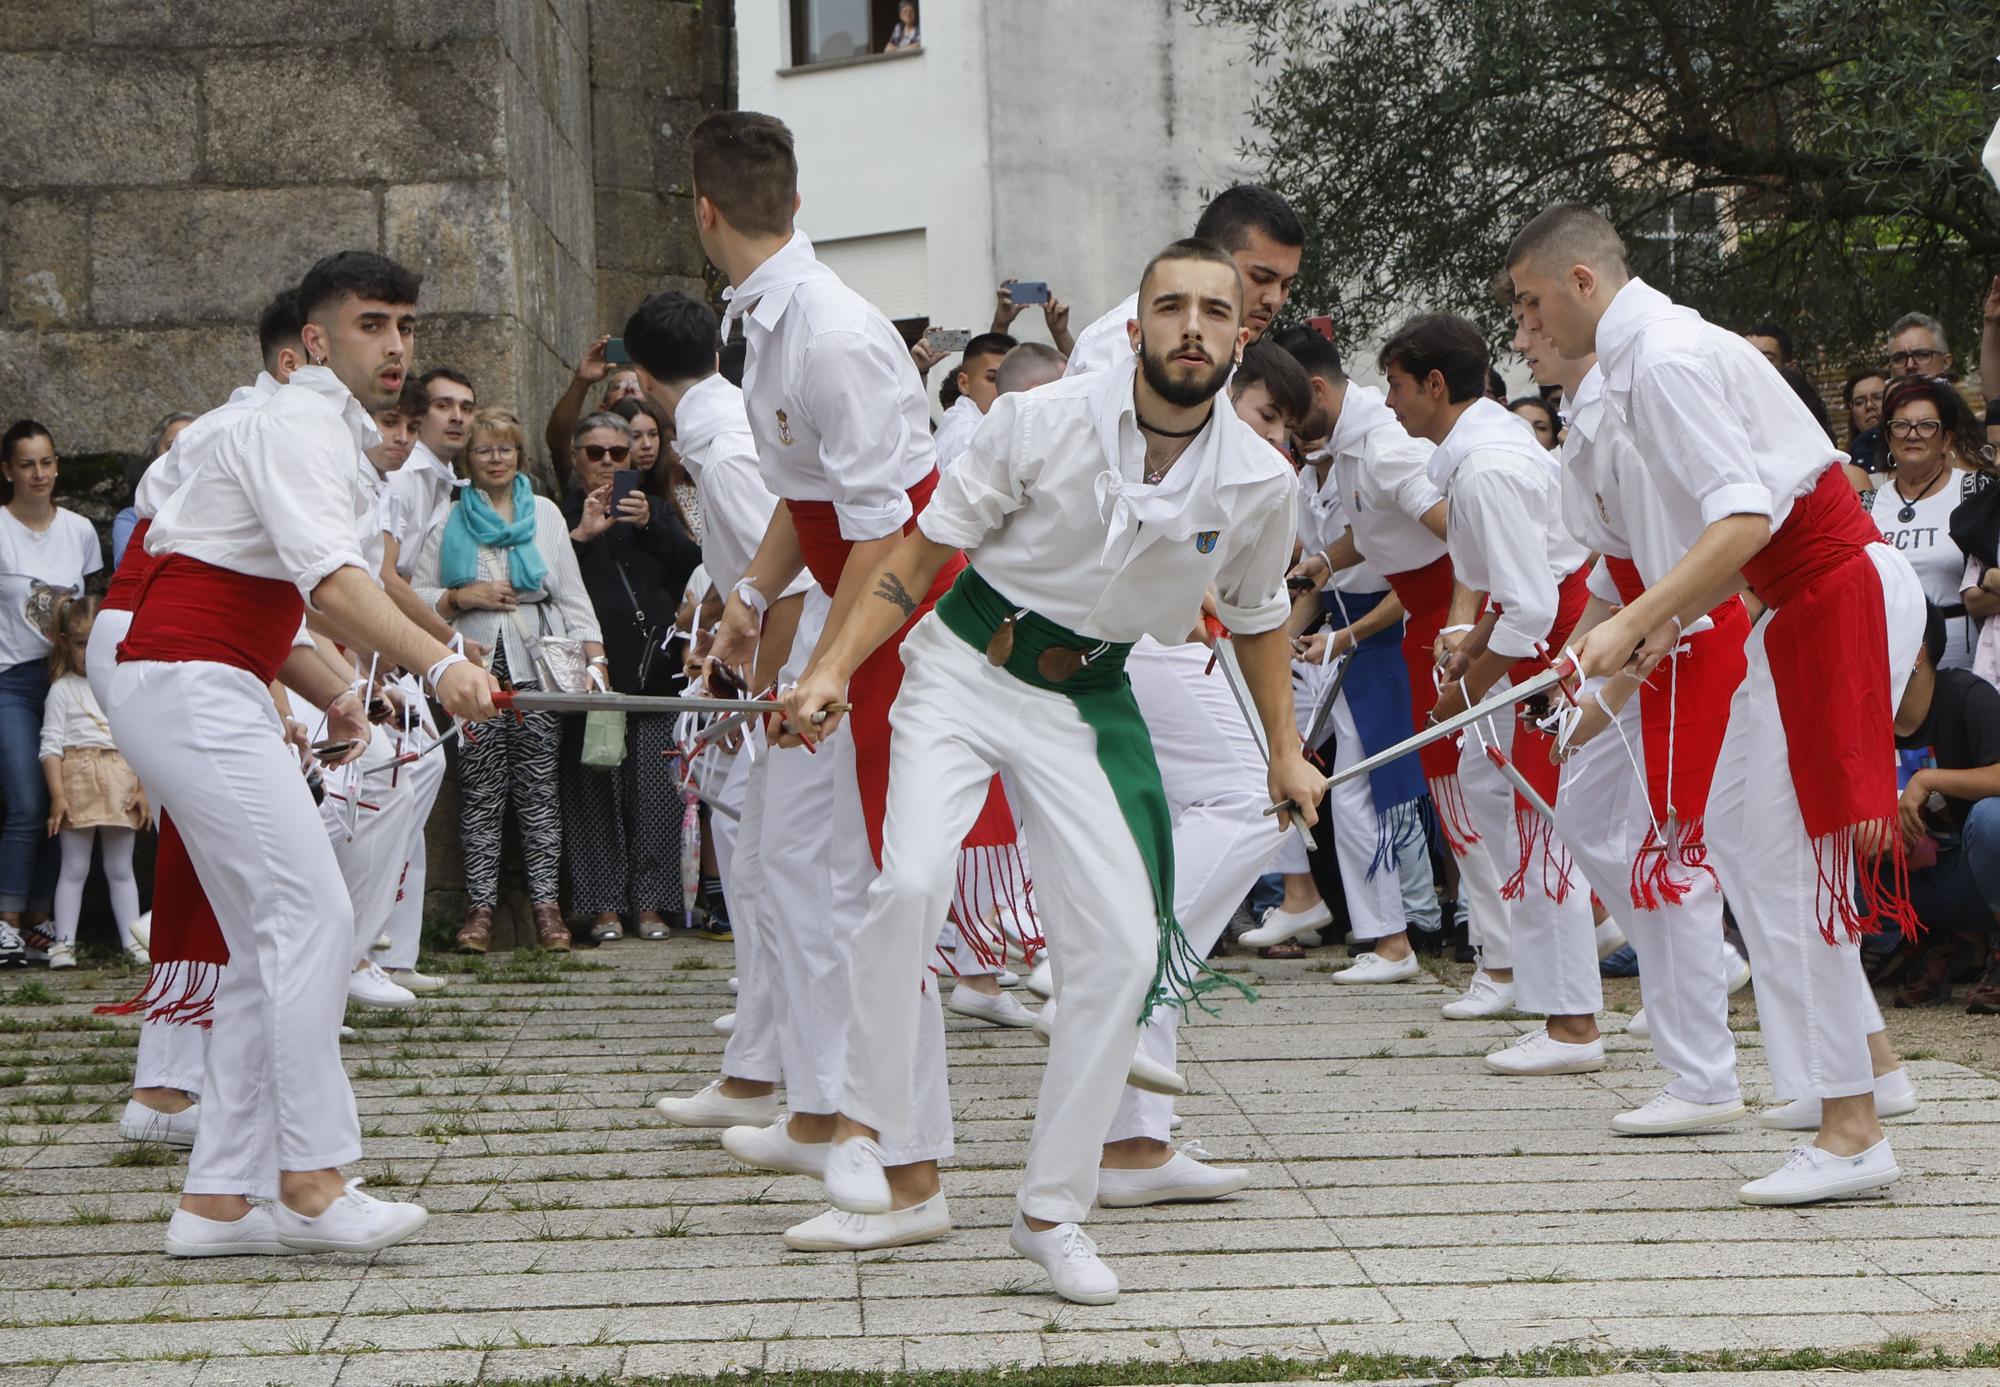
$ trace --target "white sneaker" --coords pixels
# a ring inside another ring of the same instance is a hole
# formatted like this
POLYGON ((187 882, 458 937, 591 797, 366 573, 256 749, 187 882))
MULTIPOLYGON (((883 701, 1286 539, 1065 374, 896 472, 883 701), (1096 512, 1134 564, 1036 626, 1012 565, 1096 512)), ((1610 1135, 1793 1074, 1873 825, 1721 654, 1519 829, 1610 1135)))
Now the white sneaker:
POLYGON ((419 1230, 428 1219, 427 1211, 419 1205, 381 1201, 361 1191, 359 1179, 348 1180, 344 1193, 316 1217, 307 1217, 278 1202, 270 1206, 279 1241, 287 1248, 299 1251, 336 1252, 370 1252, 399 1244, 419 1230))
POLYGON ((1794 1205, 1841 1198, 1887 1186, 1901 1175, 1886 1137, 1859 1155, 1840 1157, 1810 1144, 1794 1148, 1778 1171, 1740 1187, 1739 1200, 1751 1205, 1794 1205))
POLYGON ((338 1029, 338 1038, 344 1042, 359 1039, 359 1032, 353 1028, 342 1024, 338 1029))
POLYGON ((250 1255, 281 1256, 294 1255, 296 1250, 280 1242, 270 1206, 253 1205, 245 1216, 236 1220, 211 1220, 177 1208, 173 1213, 165 1236, 165 1251, 168 1256, 183 1258, 250 1255))
MULTIPOLYGON (((1874 1090, 1877 1119, 1905 1116, 1915 1111, 1918 1101, 1917 1091, 1905 1068, 1899 1068, 1876 1078, 1874 1090)), ((1822 1104, 1817 1097, 1799 1099, 1764 1111, 1759 1116, 1759 1124, 1769 1130, 1816 1131, 1822 1123, 1822 1104)))
POLYGON ((77 968, 77 961, 73 945, 59 941, 53 944, 47 952, 47 966, 52 970, 77 968))
POLYGON ((877 1142, 866 1137, 829 1144, 821 1177, 831 1203, 837 1208, 851 1213, 882 1214, 890 1212, 891 1196, 885 1173, 886 1155, 877 1142))
POLYGON ((371 946, 371 952, 385 952, 393 947, 393 940, 384 932, 376 937, 371 946))
POLYGON ((733 996, 739 992, 739 981, 738 977, 732 976, 728 981, 728 989, 733 996))
POLYGON ((147 911, 140 914, 131 924, 130 933, 137 944, 143 948, 150 948, 151 911, 147 911))
MULTIPOLYGON (((1126 1079, 1127 1086, 1175 1097, 1187 1093, 1187 1083, 1183 1076, 1149 1058, 1141 1051, 1135 1051, 1126 1079)), ((1051 998, 1034 1017, 1032 1023, 1033 1032, 1045 1043, 1051 1043, 1056 1016, 1057 1002, 1051 998)))
POLYGON ((1246 946, 1263 947, 1287 941, 1331 923, 1331 910, 1321 901, 1301 912, 1289 912, 1281 905, 1267 909, 1258 926, 1239 935, 1238 942, 1246 946))
POLYGON ((1731 994, 1739 991, 1752 981, 1752 968, 1748 959, 1732 945, 1725 942, 1725 951, 1728 959, 1733 961, 1730 968, 1731 978, 1728 989, 1731 994))
POLYGON ((1045 1000, 1054 998, 1054 987, 1051 964, 1046 955, 1038 961, 1026 976, 1023 983, 1027 990, 1045 1000))
POLYGON ((428 994, 443 991, 448 985, 445 979, 422 973, 413 968, 384 969, 386 976, 393 982, 414 994, 428 994))
POLYGON ((1315 929, 1295 936, 1292 942, 1303 948, 1316 948, 1321 947, 1324 941, 1319 930, 1315 929))
POLYGON ((128 1099, 119 1122, 120 1137, 132 1142, 151 1142, 179 1147, 192 1147, 199 1127, 200 1109, 198 1103, 179 1112, 170 1114, 153 1109, 134 1099, 128 1099))
POLYGON ((1421 976, 1423 971, 1414 953, 1397 960, 1389 960, 1371 951, 1358 954, 1349 967, 1333 974, 1331 980, 1334 984, 1386 984, 1407 981, 1421 976))
POLYGON ((896 1247, 934 1240, 953 1231, 946 1201, 941 1192, 916 1206, 867 1216, 833 1208, 786 1230, 782 1238, 787 1247, 803 1251, 855 1251, 896 1247))
POLYGON ((1551 1037, 1545 1029, 1538 1029, 1509 1046, 1485 1056, 1486 1067, 1494 1073, 1517 1076, 1540 1076, 1597 1072, 1605 1067, 1605 1057, 1601 1039, 1582 1044, 1562 1042, 1551 1037))
POLYGON ((954 986, 945 1008, 954 1013, 1009 1028, 1028 1028, 1034 1025, 1035 1014, 1005 992, 991 996, 963 986, 954 986))
POLYGON ((142 944, 136 942, 124 950, 125 955, 132 964, 144 967, 150 967, 151 959, 147 948, 142 944))
POLYGON ((996 982, 1004 989, 1011 989, 1019 987, 1022 981, 1021 976, 1005 968, 995 975, 996 982))
POLYGON ((808 1143, 793 1139, 788 1131, 789 1113, 765 1125, 740 1125, 731 1127, 722 1134, 721 1143, 726 1153, 741 1163, 758 1168, 823 1178, 830 1144, 826 1142, 808 1143))
POLYGON ((1746 1115, 1746 1109, 1740 1098, 1726 1102, 1703 1104, 1680 1099, 1663 1090, 1642 1107, 1621 1113, 1612 1119, 1611 1126, 1616 1133, 1638 1136, 1667 1135, 1714 1129, 1734 1122, 1746 1115))
POLYGON ((1597 954, 1600 961, 1624 947, 1628 941, 1625 934, 1614 918, 1608 917, 1603 921, 1595 924, 1594 930, 1597 954))
POLYGON ((1441 1013, 1447 1020, 1480 1019, 1504 1014, 1513 1010, 1515 999, 1515 988, 1512 982, 1498 983, 1483 970, 1476 970, 1466 992, 1459 998, 1442 1006, 1441 1013))
POLYGON ((731 1012, 716 1017, 711 1024, 714 1030, 725 1037, 734 1035, 736 1020, 736 1012, 731 1012))
POLYGON ((1042 1233, 1030 1229, 1018 1211, 1008 1240, 1012 1249, 1043 1267, 1059 1296, 1075 1303, 1100 1305, 1116 1302, 1119 1289, 1118 1279, 1099 1257, 1094 1241, 1075 1223, 1064 1223, 1042 1233))
POLYGON ((392 981, 378 965, 371 962, 364 967, 350 974, 347 986, 348 999, 351 1004, 373 1009, 401 1010, 413 1007, 417 999, 413 992, 392 981))
POLYGON ((1644 1008, 1641 1007, 1633 1013, 1626 1027, 1626 1034, 1640 1038, 1650 1038, 1650 1024, 1645 1014, 1644 1008))
POLYGON ((1164 1165, 1150 1169, 1099 1169, 1098 1205, 1110 1208, 1134 1207, 1169 1202, 1197 1202, 1223 1198, 1244 1189, 1252 1180, 1249 1169, 1212 1166, 1201 1160, 1209 1155, 1197 1140, 1183 1144, 1164 1165))
POLYGON ((18 930, 12 924, 0 921, 0 963, 21 964, 28 958, 28 951, 24 940, 18 930))
POLYGON ((694 1095, 685 1098, 669 1096, 658 1099, 654 1106, 660 1114, 680 1126, 698 1128, 728 1128, 744 1125, 763 1126, 778 1118, 778 1102, 775 1093, 754 1098, 733 1098, 721 1094, 723 1080, 710 1081, 694 1095))

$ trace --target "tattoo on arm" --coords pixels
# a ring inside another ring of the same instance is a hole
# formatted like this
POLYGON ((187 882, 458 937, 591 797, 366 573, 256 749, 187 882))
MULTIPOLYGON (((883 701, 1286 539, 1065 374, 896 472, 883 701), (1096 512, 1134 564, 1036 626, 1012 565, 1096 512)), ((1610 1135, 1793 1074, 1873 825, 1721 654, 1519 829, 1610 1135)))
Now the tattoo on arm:
POLYGON ((892 572, 885 572, 873 595, 898 606, 906 619, 914 615, 918 605, 917 600, 910 595, 901 579, 892 572))

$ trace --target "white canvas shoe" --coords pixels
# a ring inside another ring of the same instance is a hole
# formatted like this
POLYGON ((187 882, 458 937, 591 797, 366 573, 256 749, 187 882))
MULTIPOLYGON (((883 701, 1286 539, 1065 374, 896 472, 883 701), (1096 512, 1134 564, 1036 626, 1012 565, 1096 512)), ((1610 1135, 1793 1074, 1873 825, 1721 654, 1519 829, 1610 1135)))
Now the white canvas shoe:
POLYGON ((1028 1028, 1034 1025, 1035 1014, 1005 992, 991 996, 963 986, 954 986, 946 1005, 948 1011, 1008 1028, 1028 1028))
POLYGON ((119 1133, 125 1140, 136 1142, 151 1142, 179 1147, 192 1147, 199 1129, 200 1109, 197 1103, 180 1112, 169 1114, 150 1108, 134 1099, 128 1099, 119 1122, 119 1133))
POLYGON ((1795 1205, 1847 1197, 1885 1187, 1901 1176, 1887 1138, 1855 1156, 1839 1156, 1808 1144, 1795 1148, 1776 1172, 1741 1186, 1739 1200, 1751 1205, 1795 1205))
POLYGON ((806 1143, 793 1139, 788 1129, 789 1114, 766 1125, 742 1125, 729 1128, 720 1139, 723 1149, 735 1160, 757 1168, 824 1178, 829 1142, 806 1143))
POLYGON ((1498 983, 1482 970, 1477 970, 1465 993, 1457 999, 1442 1006, 1441 1013, 1445 1018, 1454 1020, 1479 1019, 1506 1014, 1514 1009, 1515 989, 1513 982, 1498 983))
POLYGON ((1365 952, 1356 956, 1351 966, 1332 975, 1331 981, 1336 984, 1386 984, 1408 981, 1421 976, 1423 971, 1414 953, 1397 960, 1386 959, 1373 952, 1365 952))
POLYGON ((1650 1038, 1650 1025, 1642 1006, 1633 1013, 1626 1027, 1626 1034, 1640 1038, 1650 1038))
POLYGON ((655 1108, 663 1116, 677 1125, 698 1128, 730 1128, 746 1125, 761 1127, 778 1119, 779 1105, 775 1093, 760 1097, 734 1098, 721 1094, 723 1080, 713 1080, 690 1097, 665 1096, 655 1102, 655 1108))
POLYGON ((1023 980, 1023 986, 1035 995, 1046 1000, 1054 997, 1054 987, 1051 964, 1046 955, 1037 962, 1023 980))
POLYGON ((725 1037, 733 1035, 736 1022, 736 1013, 732 1011, 715 1018, 711 1024, 714 1030, 725 1037))
MULTIPOLYGON (((1905 1068, 1900 1068, 1875 1078, 1874 1091, 1877 1120, 1910 1115, 1918 1105, 1917 1091, 1905 1068)), ((1821 1126, 1822 1106, 1818 1098, 1810 1096, 1765 1110, 1759 1116, 1759 1124, 1769 1130, 1816 1131, 1821 1126)))
POLYGON ((145 946, 136 942, 124 950, 125 956, 131 964, 143 967, 150 967, 151 961, 150 954, 145 946))
POLYGON ((150 949, 151 912, 147 911, 140 914, 131 924, 130 932, 135 942, 142 948, 150 949))
POLYGON ((1603 921, 1594 925, 1595 940, 1598 958, 1602 960, 1625 946, 1628 941, 1625 934, 1614 918, 1608 917, 1603 921))
POLYGON ((1251 1172, 1245 1168, 1212 1166, 1204 1162, 1208 1154, 1197 1140, 1183 1144, 1164 1165, 1150 1169, 1099 1169, 1098 1205, 1110 1208, 1133 1207, 1172 1202, 1199 1202, 1223 1198, 1244 1189, 1251 1181, 1251 1172))
POLYGON ((941 1192, 910 1208, 871 1215, 857 1214, 833 1208, 786 1230, 782 1238, 787 1247, 803 1251, 857 1251, 897 1247, 935 1240, 953 1231, 947 1203, 941 1192))
POLYGON ((1637 1136, 1656 1136, 1715 1129, 1737 1121, 1746 1115, 1746 1109, 1740 1098, 1728 1102, 1701 1104, 1678 1098, 1663 1090, 1642 1107, 1619 1114, 1612 1119, 1611 1128, 1618 1133, 1637 1136))
POLYGON ((384 932, 376 937, 371 946, 371 952, 385 952, 393 947, 393 940, 384 932))
POLYGON ((1282 905, 1272 907, 1265 912, 1258 926, 1239 935, 1238 942, 1246 946, 1263 947, 1288 941, 1331 923, 1332 918, 1330 910, 1323 901, 1300 912, 1288 912, 1282 905))
POLYGON ((1485 1056, 1486 1067, 1493 1072, 1513 1076, 1544 1076, 1595 1072, 1604 1068, 1605 1058, 1601 1039, 1583 1044, 1561 1042, 1550 1036, 1545 1028, 1526 1035, 1514 1044, 1485 1056))
POLYGON ((348 999, 351 1004, 371 1009, 402 1010, 415 1006, 417 999, 415 993, 391 980, 379 966, 371 962, 364 967, 349 974, 347 986, 348 999))
POLYGON ((845 1141, 829 1144, 821 1177, 830 1201, 837 1209, 857 1214, 887 1214, 891 1208, 891 1195, 885 1174, 886 1154, 877 1142, 867 1138, 851 1138, 845 1141))
POLYGON ((59 941, 51 945, 47 953, 47 966, 52 970, 73 969, 77 967, 77 960, 73 945, 59 941))
POLYGON ((422 973, 413 968, 383 970, 390 980, 414 994, 429 994, 443 991, 448 985, 445 979, 422 973))
POLYGON ((739 977, 732 976, 728 981, 728 989, 733 996, 739 992, 739 977))
MULTIPOLYGON (((1187 1083, 1183 1076, 1149 1058, 1141 1051, 1135 1051, 1126 1080, 1128 1086, 1169 1096, 1177 1096, 1187 1092, 1187 1083)), ((1033 1032, 1046 1043, 1051 1042, 1056 1016, 1057 1002, 1051 998, 1034 1017, 1032 1023, 1033 1032)))
POLYGON ((257 1255, 270 1256, 293 1256, 296 1250, 283 1244, 279 1239, 270 1206, 253 1205, 243 1218, 235 1220, 211 1220, 178 1208, 172 1213, 165 1239, 165 1255, 180 1258, 257 1255))
POLYGON ((1728 991, 1733 994, 1749 984, 1752 979, 1752 968, 1748 959, 1732 945, 1725 943, 1725 951, 1730 964, 1731 978, 1728 991))
POLYGON ((1038 1232, 1028 1228, 1024 1216, 1017 1212, 1009 1240, 1012 1249, 1043 1267, 1059 1297, 1077 1303, 1097 1305, 1115 1303, 1120 1288, 1116 1276, 1100 1258, 1094 1241, 1075 1223, 1063 1223, 1050 1230, 1038 1232))
POLYGON ((359 1179, 348 1181, 345 1192, 318 1215, 310 1218, 287 1207, 280 1201, 270 1206, 279 1241, 288 1249, 309 1252, 374 1252, 400 1243, 418 1231, 429 1218, 426 1210, 415 1204, 383 1202, 361 1191, 359 1179))
POLYGON ((994 975, 996 981, 1002 988, 1011 989, 1019 987, 1022 981, 1021 976, 1008 969, 1003 969, 994 975))

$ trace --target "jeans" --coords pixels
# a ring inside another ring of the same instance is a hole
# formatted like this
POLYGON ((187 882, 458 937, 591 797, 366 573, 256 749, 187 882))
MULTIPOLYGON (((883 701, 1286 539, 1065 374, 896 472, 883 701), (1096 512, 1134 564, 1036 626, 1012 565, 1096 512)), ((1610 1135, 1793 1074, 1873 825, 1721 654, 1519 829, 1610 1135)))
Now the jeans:
POLYGON ((1974 803, 1955 846, 1941 844, 1936 865, 1910 872, 1910 898, 1922 923, 1929 931, 1985 937, 1996 928, 1995 914, 2000 911, 2000 798, 1990 798, 1974 803))
POLYGON ((46 662, 33 660, 0 670, 0 794, 5 800, 4 826, 0 826, 0 911, 50 910, 60 861, 57 847, 46 831, 50 800, 38 752, 44 707, 50 687, 46 662))

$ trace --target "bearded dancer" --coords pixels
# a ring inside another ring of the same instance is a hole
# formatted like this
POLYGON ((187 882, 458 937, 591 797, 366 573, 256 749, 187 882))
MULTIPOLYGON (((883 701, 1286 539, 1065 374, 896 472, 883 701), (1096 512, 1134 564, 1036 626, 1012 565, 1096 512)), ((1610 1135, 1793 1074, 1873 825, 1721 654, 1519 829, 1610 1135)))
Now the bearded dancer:
POLYGON ((971 565, 902 646, 909 673, 893 712, 896 735, 883 866, 854 953, 855 994, 840 1129, 824 1177, 835 1206, 863 1213, 887 1208, 892 1197, 881 1140, 896 1140, 912 1121, 904 1078, 919 1042, 916 995, 935 917, 951 893, 949 848, 977 815, 988 777, 1002 769, 1017 788, 1040 874, 1062 1018, 1055 1028, 1010 1245, 1043 1267, 1063 1298, 1108 1304, 1119 1286, 1080 1227, 1098 1191, 1100 1143, 1136 1044, 1135 1018, 1217 985, 1174 922, 1174 833, 1145 721, 1122 673, 1123 658, 1142 633, 1173 641, 1193 625, 1212 586, 1272 750, 1268 791, 1312 821, 1326 782, 1303 761, 1293 727, 1283 577, 1292 545, 1290 466, 1216 400, 1244 343, 1241 284, 1232 258, 1207 242, 1182 241, 1160 253, 1143 275, 1132 365, 1000 399, 910 535, 872 575, 870 595, 785 701, 799 727, 847 698, 848 676, 917 609, 916 597, 965 550, 971 565))
POLYGON ((1860 933, 1885 919, 1914 930, 1908 903, 1865 868, 1885 853, 1901 878, 1893 740, 1893 712, 1922 640, 1924 599, 1914 572, 1868 521, 1834 451, 1799 401, 1751 347, 1630 275, 1621 238, 1603 216, 1569 204, 1544 211, 1517 235, 1506 260, 1526 326, 1572 358, 1597 352, 1609 414, 1631 438, 1657 483, 1656 515, 1681 557, 1645 590, 1585 637, 1578 650, 1585 675, 1603 678, 1664 651, 1679 633, 1744 583, 1768 608, 1749 636, 1747 674, 1734 696, 1703 824, 1712 862, 1750 948, 1758 1006, 1775 1088, 1795 1101, 1765 1115, 1766 1125, 1819 1129, 1815 1143, 1796 1148, 1777 1172, 1742 1187, 1745 1203, 1796 1205, 1890 1185, 1900 1172, 1878 1116, 1913 1110, 1916 1093, 1891 1051, 1857 952, 1860 933))

